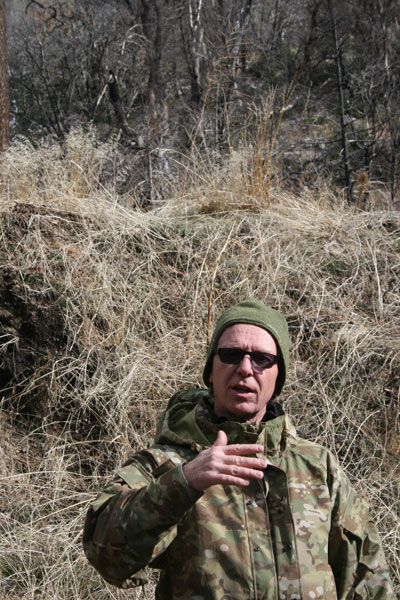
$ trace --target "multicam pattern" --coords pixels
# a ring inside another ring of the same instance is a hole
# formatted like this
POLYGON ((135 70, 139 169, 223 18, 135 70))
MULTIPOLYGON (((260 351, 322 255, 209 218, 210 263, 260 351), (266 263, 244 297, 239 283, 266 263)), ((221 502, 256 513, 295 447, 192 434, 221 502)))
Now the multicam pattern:
POLYGON ((137 453, 118 473, 116 478, 93 503, 86 520, 84 535, 84 548, 89 560, 108 582, 123 587, 143 584, 146 579, 147 565, 162 569, 156 596, 159 600, 230 600, 360 599, 395 600, 379 538, 369 518, 367 504, 357 497, 330 453, 319 445, 298 438, 287 417, 283 415, 261 424, 213 423, 206 405, 210 400, 207 390, 194 390, 175 395, 171 400, 161 422, 154 447, 137 453), (183 477, 181 465, 214 442, 219 429, 224 429, 230 443, 263 443, 268 464, 263 481, 254 480, 246 487, 214 485, 201 494, 190 487, 183 477))

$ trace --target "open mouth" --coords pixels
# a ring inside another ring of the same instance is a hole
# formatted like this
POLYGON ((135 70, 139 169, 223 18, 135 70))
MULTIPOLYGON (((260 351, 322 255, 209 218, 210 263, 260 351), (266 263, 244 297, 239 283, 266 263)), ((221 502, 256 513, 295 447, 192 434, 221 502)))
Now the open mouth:
POLYGON ((251 389, 245 386, 240 385, 236 385, 234 386, 233 387, 234 391, 238 393, 251 393, 252 391, 251 389))

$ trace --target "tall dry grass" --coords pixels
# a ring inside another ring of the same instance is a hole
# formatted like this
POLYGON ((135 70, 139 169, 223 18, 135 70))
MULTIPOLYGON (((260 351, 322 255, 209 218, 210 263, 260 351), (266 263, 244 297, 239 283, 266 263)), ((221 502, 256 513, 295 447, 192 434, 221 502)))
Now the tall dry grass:
MULTIPOLYGON (((5 158, 0 176, 2 209, 0 262, 18 273, 27 297, 44 302, 50 289, 63 313, 67 341, 62 352, 46 361, 14 391, 3 392, 0 426, 0 599, 26 600, 38 597, 44 600, 153 598, 154 582, 142 590, 119 591, 106 585, 87 563, 81 548, 81 531, 88 502, 120 463, 135 449, 151 443, 157 419, 172 392, 199 384, 206 350, 209 297, 212 286, 212 323, 224 307, 251 296, 271 304, 287 316, 292 340, 292 365, 282 399, 302 435, 326 445, 337 455, 359 492, 369 498, 397 589, 400 594, 399 397, 400 300, 399 295, 399 213, 393 212, 358 212, 350 209, 323 184, 318 192, 295 196, 271 188, 268 204, 262 204, 244 188, 245 203, 241 204, 240 179, 230 175, 232 155, 220 160, 213 180, 210 163, 193 165, 185 188, 177 189, 168 202, 145 213, 127 207, 127 199, 115 196, 112 179, 109 188, 101 182, 102 159, 97 162, 89 156, 107 156, 106 149, 81 134, 80 169, 71 172, 70 159, 50 146, 33 149, 19 142, 5 158), (16 210, 23 203, 31 203, 27 218, 16 217, 16 210)), ((18 339, 8 343, 18 353, 18 339)))

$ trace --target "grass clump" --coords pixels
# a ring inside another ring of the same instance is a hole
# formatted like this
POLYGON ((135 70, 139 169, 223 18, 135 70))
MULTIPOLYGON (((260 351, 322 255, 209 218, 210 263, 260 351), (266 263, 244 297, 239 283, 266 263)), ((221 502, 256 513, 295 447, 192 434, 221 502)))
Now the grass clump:
POLYGON ((63 209, 67 207, 75 209, 77 199, 91 198, 100 191, 104 192, 118 183, 118 177, 115 172, 115 162, 117 154, 117 144, 114 138, 101 142, 91 128, 84 133, 80 127, 71 131, 62 142, 52 138, 43 138, 36 145, 21 136, 15 139, 11 150, 1 156, 0 191, 2 201, 19 201, 40 202, 56 207, 60 204, 63 209))

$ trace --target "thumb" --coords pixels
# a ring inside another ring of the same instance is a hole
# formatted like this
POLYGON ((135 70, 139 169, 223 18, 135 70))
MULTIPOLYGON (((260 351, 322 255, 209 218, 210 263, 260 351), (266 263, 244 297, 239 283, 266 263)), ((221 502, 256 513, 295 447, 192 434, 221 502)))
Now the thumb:
POLYGON ((225 432, 221 430, 219 430, 218 433, 217 438, 213 445, 216 446, 226 446, 228 443, 227 436, 225 432))

